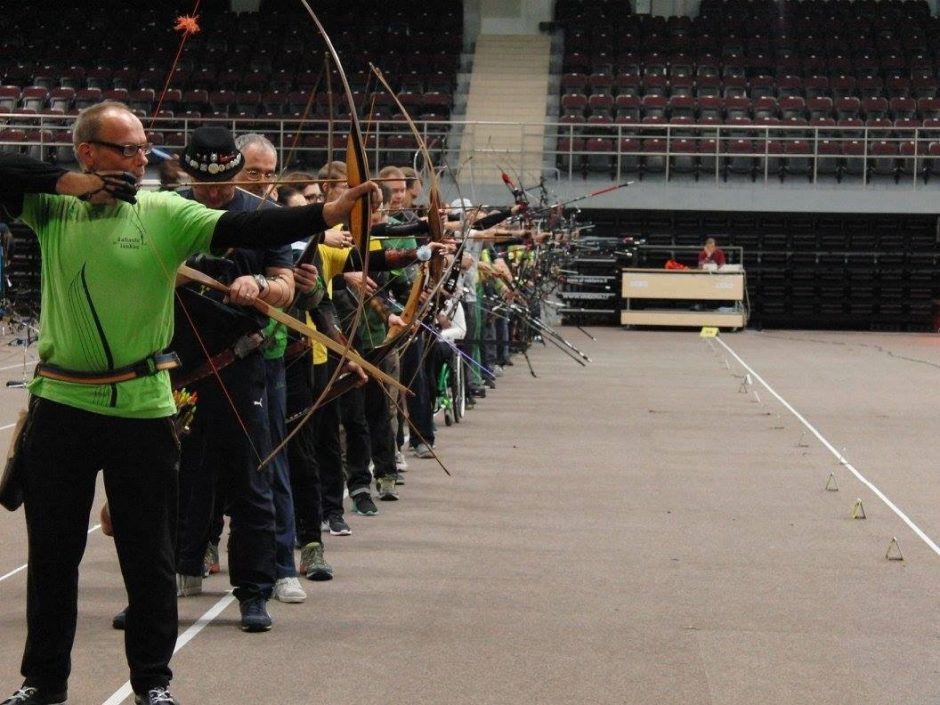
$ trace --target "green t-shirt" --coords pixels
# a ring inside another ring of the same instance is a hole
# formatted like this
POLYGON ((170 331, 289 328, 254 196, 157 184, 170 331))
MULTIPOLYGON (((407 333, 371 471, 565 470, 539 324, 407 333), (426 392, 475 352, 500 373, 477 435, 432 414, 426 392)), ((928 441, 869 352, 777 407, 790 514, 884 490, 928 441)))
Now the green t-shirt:
POLYGON ((287 327, 283 324, 271 318, 264 330, 265 340, 271 340, 264 352, 264 358, 267 360, 282 358, 286 350, 288 337, 287 332, 287 327))
MULTIPOLYGON (((136 206, 121 202, 114 205, 96 206, 73 197, 43 194, 25 195, 22 220, 37 233, 42 255, 41 286, 42 303, 38 352, 41 361, 72 371, 103 372, 132 364, 152 354, 164 351, 171 341, 174 324, 174 288, 176 268, 194 253, 208 249, 216 223, 224 211, 212 210, 170 192, 140 192, 136 206)), ((28 386, 31 393, 43 398, 102 415, 133 418, 159 418, 175 414, 168 372, 164 372, 112 385, 88 385, 63 382, 37 376, 28 386)))

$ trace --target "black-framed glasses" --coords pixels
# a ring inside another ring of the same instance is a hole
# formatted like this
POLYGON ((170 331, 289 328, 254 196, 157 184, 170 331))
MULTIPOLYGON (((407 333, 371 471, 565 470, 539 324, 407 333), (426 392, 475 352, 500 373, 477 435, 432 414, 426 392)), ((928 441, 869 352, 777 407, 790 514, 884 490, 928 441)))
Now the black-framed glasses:
POLYGON ((276 176, 276 172, 272 171, 263 171, 259 169, 249 168, 244 171, 245 176, 252 180, 260 180, 258 179, 272 180, 276 176))
POLYGON ((149 142, 141 144, 120 144, 98 140, 89 140, 90 143, 106 146, 120 152, 125 157, 135 157, 139 151, 146 155, 150 154, 154 146, 149 142))

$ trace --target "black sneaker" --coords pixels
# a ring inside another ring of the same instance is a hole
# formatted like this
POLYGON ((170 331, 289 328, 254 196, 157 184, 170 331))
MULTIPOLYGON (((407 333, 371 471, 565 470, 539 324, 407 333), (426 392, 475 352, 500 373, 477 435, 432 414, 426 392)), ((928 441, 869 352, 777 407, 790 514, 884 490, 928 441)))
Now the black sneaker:
POLYGON ((377 514, 378 510, 376 505, 368 492, 363 492, 353 496, 352 498, 356 514, 364 516, 373 516, 377 514))
POLYGON ((159 687, 148 690, 145 694, 135 694, 135 705, 179 705, 179 701, 172 696, 167 687, 159 687))
POLYGON ((341 514, 334 513, 327 516, 327 523, 331 535, 336 536, 346 536, 351 535, 351 530, 341 514))
POLYGON ((123 610, 114 616, 112 620, 112 627, 116 630, 124 630, 126 626, 127 607, 123 610))
POLYGON ((266 600, 262 597, 253 597, 240 602, 239 606, 241 613, 241 630, 248 632, 263 632, 271 629, 273 622, 266 609, 266 600))
POLYGON ((67 700, 67 691, 63 691, 53 693, 41 691, 37 688, 24 686, 19 689, 9 698, 3 701, 0 705, 64 705, 67 700))

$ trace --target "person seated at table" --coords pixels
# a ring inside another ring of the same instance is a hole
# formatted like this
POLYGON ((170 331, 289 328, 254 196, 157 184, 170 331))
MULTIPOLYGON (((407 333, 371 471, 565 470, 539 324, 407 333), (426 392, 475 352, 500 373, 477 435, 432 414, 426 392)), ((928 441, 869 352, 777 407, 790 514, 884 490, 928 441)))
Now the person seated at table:
POLYGON ((722 250, 718 248, 714 238, 710 237, 706 239, 703 249, 698 255, 698 269, 713 268, 705 266, 712 264, 717 268, 726 264, 726 257, 722 250))

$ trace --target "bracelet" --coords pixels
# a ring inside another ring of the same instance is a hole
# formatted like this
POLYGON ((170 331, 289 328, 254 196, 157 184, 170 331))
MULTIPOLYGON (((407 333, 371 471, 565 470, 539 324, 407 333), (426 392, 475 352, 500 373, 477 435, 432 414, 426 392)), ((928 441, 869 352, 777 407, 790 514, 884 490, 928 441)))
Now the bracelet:
POLYGON ((260 293, 264 293, 269 288, 269 284, 268 280, 263 274, 257 274, 253 276, 255 281, 259 287, 260 293))

